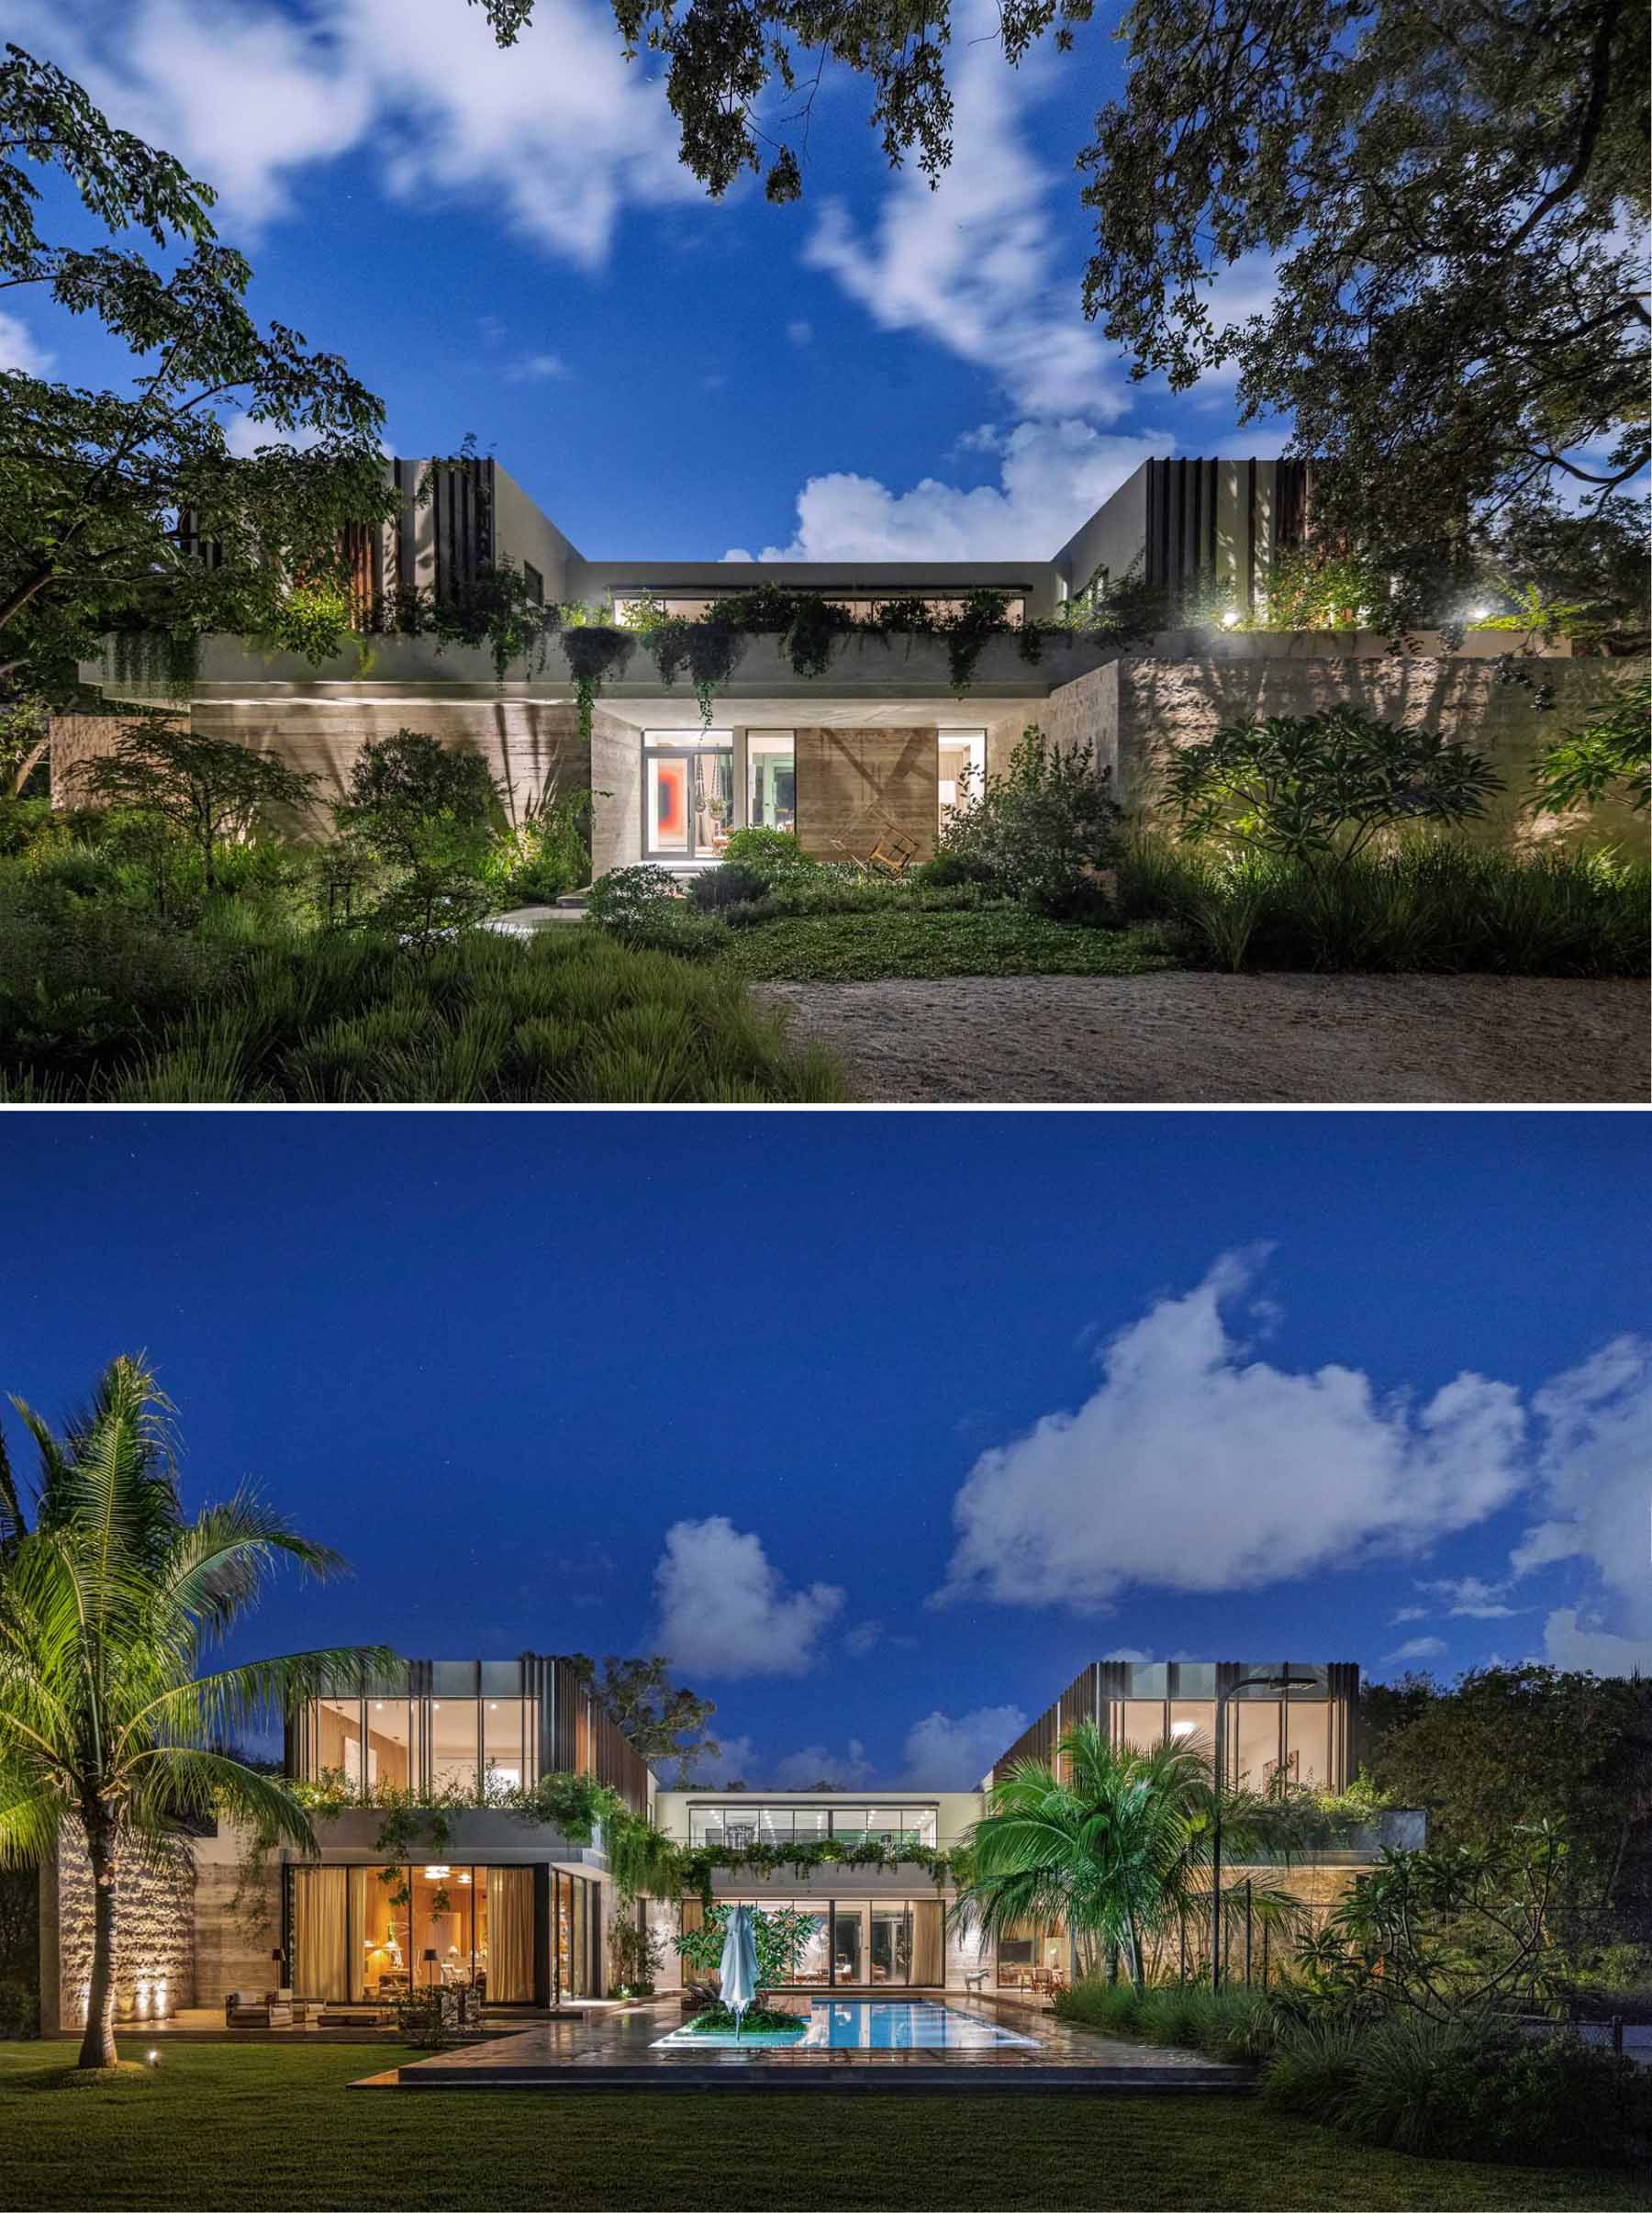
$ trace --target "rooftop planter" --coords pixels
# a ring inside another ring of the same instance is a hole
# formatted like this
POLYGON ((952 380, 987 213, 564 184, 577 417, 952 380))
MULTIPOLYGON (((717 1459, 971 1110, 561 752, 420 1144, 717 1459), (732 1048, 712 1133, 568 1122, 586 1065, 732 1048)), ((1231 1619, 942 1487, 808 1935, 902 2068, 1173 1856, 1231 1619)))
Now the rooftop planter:
MULTIPOLYGON (((315 696, 344 687, 353 696, 381 696, 439 690, 453 698, 517 696, 550 701, 579 699, 583 671, 571 665, 569 644, 559 633, 527 665, 515 663, 501 680, 486 646, 443 644, 430 635, 361 640, 320 661, 229 635, 202 638, 192 674, 123 661, 111 650, 80 666, 82 678, 115 699, 184 703, 190 697, 315 696)), ((779 636, 760 632, 744 637, 729 676, 715 687, 714 700, 755 697, 807 699, 824 694, 880 699, 966 697, 970 691, 1008 698, 1040 698, 1117 655, 1118 643, 1075 631, 1046 637, 1037 660, 1030 663, 1012 635, 995 635, 984 641, 963 694, 954 686, 948 641, 935 634, 844 633, 832 640, 826 669, 817 676, 798 675, 779 636)), ((602 672, 593 697, 633 699, 693 689, 692 671, 684 671, 668 685, 645 641, 631 637, 623 662, 602 672)), ((595 633, 575 633, 571 651, 577 660, 595 633)))

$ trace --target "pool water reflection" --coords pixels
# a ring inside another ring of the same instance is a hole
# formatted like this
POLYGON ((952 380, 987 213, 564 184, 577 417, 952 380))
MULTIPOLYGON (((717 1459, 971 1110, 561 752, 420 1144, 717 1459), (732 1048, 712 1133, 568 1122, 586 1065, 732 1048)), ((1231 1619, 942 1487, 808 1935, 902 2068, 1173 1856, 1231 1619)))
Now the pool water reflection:
MULTIPOLYGON (((810 2003, 803 2033, 794 2040, 765 2037, 765 2045, 795 2050, 917 2050, 982 2051, 1003 2047, 1039 2048, 1037 2039, 1008 2030, 983 2016, 932 2000, 815 1999, 810 2003)), ((736 2043, 733 2035, 698 2035, 686 2026, 657 2040, 655 2048, 714 2048, 736 2043)))

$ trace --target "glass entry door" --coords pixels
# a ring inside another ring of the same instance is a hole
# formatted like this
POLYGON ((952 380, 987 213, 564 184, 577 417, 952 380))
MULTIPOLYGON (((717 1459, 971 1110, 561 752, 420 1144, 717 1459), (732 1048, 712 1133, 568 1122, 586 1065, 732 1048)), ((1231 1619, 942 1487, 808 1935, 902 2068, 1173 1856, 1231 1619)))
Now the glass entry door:
POLYGON ((732 744, 694 747, 660 743, 660 733, 644 733, 643 848, 645 858, 667 862, 715 860, 734 826, 734 759, 732 744))

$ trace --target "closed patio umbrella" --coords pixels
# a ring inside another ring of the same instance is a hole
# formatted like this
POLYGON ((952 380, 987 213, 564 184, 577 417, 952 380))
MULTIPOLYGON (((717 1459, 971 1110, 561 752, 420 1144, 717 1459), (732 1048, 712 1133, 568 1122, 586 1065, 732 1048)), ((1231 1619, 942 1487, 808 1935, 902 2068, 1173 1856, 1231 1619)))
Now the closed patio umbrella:
POLYGON ((738 2038, 742 2014, 756 1997, 758 1984, 758 1962, 752 1907, 738 1904, 730 1912, 720 1965, 722 2002, 735 2014, 738 2038))

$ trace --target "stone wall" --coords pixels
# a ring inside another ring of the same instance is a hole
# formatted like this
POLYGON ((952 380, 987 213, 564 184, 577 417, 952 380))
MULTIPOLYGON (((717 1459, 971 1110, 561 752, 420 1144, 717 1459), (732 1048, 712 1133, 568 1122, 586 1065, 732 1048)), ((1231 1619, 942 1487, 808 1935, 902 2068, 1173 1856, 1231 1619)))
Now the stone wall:
MULTIPOLYGON (((508 815, 515 821, 546 799, 589 788, 590 753, 579 734, 576 706, 525 700, 383 701, 346 699, 291 699, 252 703, 199 699, 191 708, 191 727, 198 733, 241 742, 255 751, 273 754, 291 768, 316 777, 317 808, 322 811, 343 795, 355 762, 368 743, 392 736, 404 728, 482 756, 500 788, 508 815)), ((324 810, 311 827, 325 829, 324 810)))
MULTIPOLYGON (((122 1855, 118 1876, 115 1953, 116 2022, 162 2018, 195 2002, 195 1872, 188 1847, 178 1845, 129 1846, 122 1855)), ((89 1863, 78 1830, 67 1825, 61 1834, 55 1884, 42 1884, 48 1903, 55 1902, 54 1941, 42 1944, 42 2028, 77 2029, 84 2026, 93 1950, 93 1889, 89 1863), (56 1973, 49 1986, 44 1969, 54 1950, 56 1973), (57 2018, 48 2020, 54 1991, 57 2018)))
MULTIPOLYGON (((1542 711, 1524 685, 1501 679, 1484 655, 1401 656, 1380 653, 1339 658, 1232 652, 1172 659, 1128 654, 1055 692, 1035 718, 1047 735, 1063 746, 1088 739, 1096 745, 1099 766, 1111 766, 1121 802, 1151 815, 1155 759, 1162 746, 1201 743, 1224 722, 1271 714, 1302 715, 1347 702, 1377 719, 1436 729, 1486 754, 1505 786, 1466 833, 1481 842, 1526 845, 1565 836, 1646 850, 1647 818, 1619 802, 1564 818, 1527 815, 1523 809, 1535 755, 1612 699, 1615 688, 1646 674, 1646 663, 1624 660, 1547 658, 1517 664, 1535 683, 1553 687, 1554 706, 1542 711)), ((999 768, 1007 732, 999 725, 988 760, 999 768)))
POLYGON ((642 857, 642 739, 640 730, 597 709, 593 714, 589 772, 593 795, 591 844, 593 880, 615 866, 635 865, 642 857))
POLYGON ((931 726, 899 728, 798 728, 795 732, 798 838, 806 850, 820 860, 865 859, 879 843, 898 835, 916 847, 916 859, 927 859, 933 852, 939 807, 937 728, 931 726))
MULTIPOLYGON (((86 771, 92 762, 113 752, 122 732, 133 725, 136 716, 117 714, 66 714, 50 716, 49 722, 50 798, 52 806, 61 808, 93 803, 85 780, 86 771)), ((169 718, 169 726, 179 727, 178 718, 169 718)))
POLYGON ((217 2008, 229 1993, 240 1990, 265 1991, 281 1981, 270 1955, 281 1941, 280 1871, 277 1853, 267 1855, 260 1880, 251 1876, 239 1909, 236 1903, 240 1885, 240 1861, 244 1840, 240 1831, 221 1824, 218 1837, 198 1841, 195 1854, 195 2004, 217 2008))

